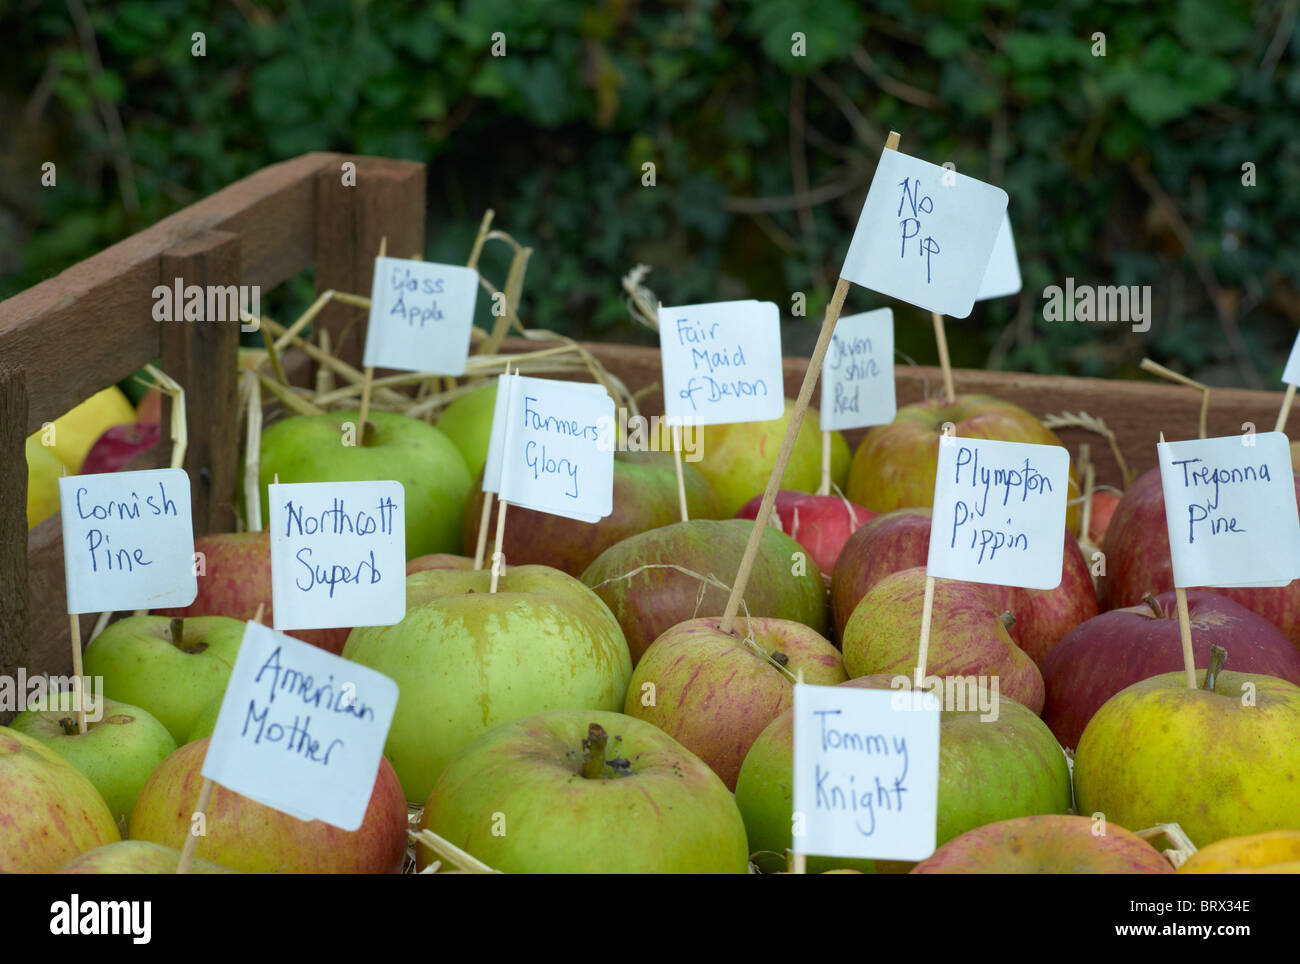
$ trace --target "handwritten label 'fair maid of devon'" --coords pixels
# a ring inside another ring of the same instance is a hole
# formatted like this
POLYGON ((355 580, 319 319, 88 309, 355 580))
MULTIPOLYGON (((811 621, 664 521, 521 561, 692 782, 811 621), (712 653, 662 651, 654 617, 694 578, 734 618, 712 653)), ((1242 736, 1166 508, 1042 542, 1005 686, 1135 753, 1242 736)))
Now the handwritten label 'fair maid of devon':
POLYGON ((405 615, 405 562, 404 488, 396 481, 270 484, 269 488, 273 613, 276 630, 392 625, 405 615))
POLYGON ((362 824, 375 783, 381 756, 398 698, 398 687, 391 678, 321 649, 249 621, 225 692, 201 774, 226 788, 303 820, 318 819, 347 831, 357 830, 362 824))
POLYGON ((1263 433, 1157 444, 1175 585, 1179 587, 1208 586, 1281 586, 1300 576, 1300 525, 1288 441, 1282 432, 1263 433))

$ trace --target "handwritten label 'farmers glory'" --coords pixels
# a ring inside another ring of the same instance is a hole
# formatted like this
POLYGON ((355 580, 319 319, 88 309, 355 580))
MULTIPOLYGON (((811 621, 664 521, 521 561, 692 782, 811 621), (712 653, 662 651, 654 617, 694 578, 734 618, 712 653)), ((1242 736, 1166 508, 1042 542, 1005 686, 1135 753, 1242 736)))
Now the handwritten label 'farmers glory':
POLYGON ((784 386, 781 354, 779 310, 774 303, 749 300, 659 308, 659 317, 665 408, 670 423, 711 424, 775 420, 784 414, 784 386))
POLYGON ((1008 203, 1007 194, 998 188, 888 148, 882 153, 841 272, 842 277, 858 285, 938 313, 958 318, 968 317, 979 292, 1008 203))
POLYGON ((177 468, 61 477, 59 481, 68 612, 72 614, 118 610, 185 607, 197 597, 190 482, 184 470, 177 468))
POLYGON ((303 820, 318 819, 347 831, 356 831, 364 821, 398 698, 398 685, 383 674, 249 621, 224 697, 202 769, 203 776, 229 789, 303 820))
POLYGON ((1281 431, 1260 434, 1160 443, 1158 451, 1175 586, 1281 586, 1300 576, 1300 524, 1288 440, 1281 431))
POLYGON ((936 846, 940 703, 930 694, 915 694, 923 699, 900 699, 895 691, 799 685, 794 689, 793 844, 796 853, 842 857, 919 860, 929 856, 936 846))
POLYGON ((1069 473, 1069 453, 1062 446, 948 437, 940 439, 927 573, 934 577, 1046 590, 1058 587, 1062 574, 1069 473))
POLYGON ((376 259, 363 364, 367 366, 450 375, 465 373, 479 282, 477 270, 467 267, 384 257, 376 259))
POLYGON ((894 351, 893 317, 891 308, 844 316, 838 320, 822 369, 820 417, 822 430, 831 431, 891 423, 897 412, 893 361, 894 351))
POLYGON ((397 481, 368 481, 282 484, 269 485, 273 617, 276 630, 392 625, 405 615, 405 565, 404 488, 397 481))

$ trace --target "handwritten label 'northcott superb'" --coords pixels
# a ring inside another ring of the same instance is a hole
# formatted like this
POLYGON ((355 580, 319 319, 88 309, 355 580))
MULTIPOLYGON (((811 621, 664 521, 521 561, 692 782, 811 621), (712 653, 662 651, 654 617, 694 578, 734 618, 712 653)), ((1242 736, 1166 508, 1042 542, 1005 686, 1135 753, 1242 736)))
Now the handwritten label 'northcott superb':
POLYGON ((201 775, 229 789, 302 820, 317 819, 350 832, 363 824, 398 698, 398 684, 378 672, 249 621, 219 712, 201 775))
POLYGON ((928 857, 936 846, 940 703, 932 694, 804 685, 794 686, 793 793, 793 846, 796 853, 841 857, 918 860, 928 857))
POLYGON ((840 275, 858 285, 938 313, 959 318, 968 317, 979 292, 1008 203, 1006 193, 998 188, 888 148, 882 153, 840 275))
POLYGON ((927 573, 934 577, 1046 590, 1056 588, 1062 577, 1069 471, 1069 453, 1061 446, 949 437, 940 440, 927 573))
POLYGON ((659 308, 659 316, 665 409, 670 424, 721 424, 752 421, 769 421, 782 417, 785 409, 779 311, 774 303, 749 300, 659 308))
POLYGON ((185 607, 197 597, 190 482, 184 470, 178 468, 61 477, 59 483, 68 612, 72 614, 121 610, 185 607))
POLYGON ((837 322, 821 373, 820 425, 823 430, 828 431, 887 424, 893 421, 897 411, 893 360, 894 350, 893 316, 891 308, 882 309, 841 317, 837 322))
POLYGON ((405 616, 405 565, 404 488, 397 481, 365 481, 281 484, 268 486, 271 548, 273 616, 276 630, 392 625, 405 616))
POLYGON ((479 283, 477 270, 467 267, 384 257, 376 259, 363 364, 367 366, 459 376, 465 372, 479 283))
POLYGON ((1300 576, 1300 524, 1288 440, 1282 432, 1263 433, 1157 444, 1175 586, 1281 586, 1300 576))

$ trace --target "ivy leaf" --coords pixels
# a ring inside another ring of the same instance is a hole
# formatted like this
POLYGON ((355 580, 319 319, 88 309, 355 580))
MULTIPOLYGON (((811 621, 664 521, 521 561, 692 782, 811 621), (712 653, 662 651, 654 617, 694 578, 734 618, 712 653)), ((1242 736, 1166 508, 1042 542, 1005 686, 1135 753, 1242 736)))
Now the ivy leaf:
POLYGON ((749 34, 758 38, 765 53, 773 61, 796 73, 810 73, 831 61, 844 57, 861 36, 864 28, 858 4, 845 0, 819 0, 815 3, 808 3, 803 0, 757 0, 751 7, 744 26, 749 34), (794 54, 796 34, 803 35, 803 51, 801 55, 794 54))

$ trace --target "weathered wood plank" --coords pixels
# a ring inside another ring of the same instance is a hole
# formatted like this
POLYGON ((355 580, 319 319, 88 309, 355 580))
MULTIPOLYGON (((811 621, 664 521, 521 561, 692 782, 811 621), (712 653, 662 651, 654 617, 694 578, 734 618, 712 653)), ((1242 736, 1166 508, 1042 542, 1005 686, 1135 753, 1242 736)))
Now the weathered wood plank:
MULTIPOLYGON (((0 675, 13 675, 19 666, 26 666, 28 640, 27 629, 28 617, 26 535, 27 527, 26 511, 28 475, 25 451, 25 431, 28 404, 23 368, 0 364, 0 675)), ((0 709, 0 723, 7 723, 11 715, 0 709)))

